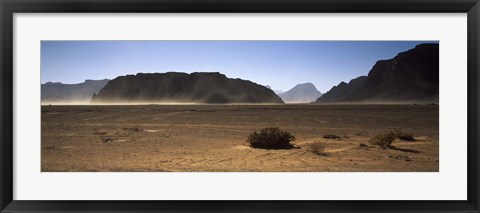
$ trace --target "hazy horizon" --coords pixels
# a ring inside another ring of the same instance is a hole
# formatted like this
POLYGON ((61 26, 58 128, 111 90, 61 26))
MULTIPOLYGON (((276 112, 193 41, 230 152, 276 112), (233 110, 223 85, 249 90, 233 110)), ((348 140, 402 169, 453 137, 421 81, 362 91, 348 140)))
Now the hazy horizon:
POLYGON ((332 87, 343 81, 347 82, 352 79, 367 74, 375 63, 379 60, 392 58, 399 53, 413 48, 417 45, 423 43, 439 43, 436 41, 41 41, 41 83, 54 82, 60 82, 66 84, 75 84, 90 80, 113 79, 118 76, 133 75, 138 73, 193 72, 220 72, 230 78, 239 78, 252 81, 262 85, 269 85, 272 89, 286 91, 301 83, 312 83, 320 92, 325 93, 332 87))

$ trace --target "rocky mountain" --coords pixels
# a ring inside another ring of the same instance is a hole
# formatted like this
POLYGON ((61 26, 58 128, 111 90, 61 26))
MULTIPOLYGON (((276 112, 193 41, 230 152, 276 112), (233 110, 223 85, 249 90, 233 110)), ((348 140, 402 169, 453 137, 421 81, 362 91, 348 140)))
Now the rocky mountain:
POLYGON ((311 83, 302 83, 304 84, 299 84, 294 87, 286 92, 278 94, 282 99, 284 102, 289 103, 309 103, 314 101, 322 95, 322 93, 317 90, 315 86, 311 83))
POLYGON ((192 73, 168 72, 166 73, 152 73, 148 74, 140 73, 133 75, 121 76, 109 81, 105 87, 92 97, 92 102, 96 103, 109 102, 160 102, 183 103, 283 103, 283 101, 271 90, 261 85, 248 81, 240 79, 231 79, 222 74, 217 72, 207 73, 192 73))
POLYGON ((86 80, 85 82, 76 84, 65 84, 57 82, 48 82, 41 85, 41 102, 44 103, 89 103, 92 95, 98 92, 106 85, 109 80, 105 79, 103 80, 86 80))
POLYGON ((404 52, 400 53, 392 59, 377 61, 366 77, 361 77, 354 79, 347 84, 343 82, 333 88, 315 102, 318 103, 357 102, 438 102, 439 92, 439 44, 419 44, 414 48, 404 52))
POLYGON ((343 100, 348 96, 360 88, 363 84, 367 78, 366 76, 363 76, 353 79, 348 83, 342 82, 336 86, 332 87, 328 92, 324 94, 319 98, 318 98, 316 102, 317 102, 321 101, 322 103, 329 102, 338 102, 343 100))

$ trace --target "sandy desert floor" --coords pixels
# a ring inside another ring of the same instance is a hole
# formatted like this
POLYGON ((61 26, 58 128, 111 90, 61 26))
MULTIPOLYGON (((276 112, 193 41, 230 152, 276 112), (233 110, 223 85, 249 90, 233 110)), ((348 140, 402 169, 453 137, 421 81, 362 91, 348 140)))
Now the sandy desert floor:
POLYGON ((42 106, 41 145, 41 172, 204 172, 375 172, 437 172, 439 168, 439 115, 438 106, 422 105, 141 105, 119 106, 42 106), (267 150, 250 148, 246 142, 248 135, 254 131, 277 125, 283 130, 291 132, 297 139, 292 143, 298 148, 286 150, 267 150), (416 150, 416 153, 370 146, 368 141, 373 135, 399 127, 415 136, 416 142, 396 141, 392 144, 399 148, 416 150), (322 143, 325 147, 324 154, 319 155, 309 151, 309 145, 315 142, 322 143), (326 139, 322 137, 327 134, 339 135, 341 139, 326 139), (362 148, 361 143, 368 145, 362 148))

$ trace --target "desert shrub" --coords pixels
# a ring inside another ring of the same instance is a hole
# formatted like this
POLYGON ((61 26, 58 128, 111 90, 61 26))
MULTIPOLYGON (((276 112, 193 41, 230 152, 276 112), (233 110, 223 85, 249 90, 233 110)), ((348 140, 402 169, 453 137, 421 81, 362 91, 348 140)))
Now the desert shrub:
POLYGON ((315 143, 310 144, 307 150, 318 155, 326 155, 327 153, 325 151, 325 145, 323 143, 317 142, 313 142, 315 143))
POLYGON ((401 129, 398 128, 396 129, 378 134, 369 140, 370 144, 377 145, 383 148, 394 148, 391 144, 397 139, 403 140, 406 141, 415 141, 415 139, 412 134, 403 132, 401 129))
POLYGON ((270 149, 289 149, 294 147, 290 142, 295 140, 295 137, 291 133, 283 131, 278 127, 271 127, 265 128, 260 130, 259 132, 255 131, 251 134, 249 136, 247 140, 251 147, 255 148, 270 149))
POLYGON ((397 137, 397 133, 394 131, 387 131, 389 132, 384 132, 376 135, 368 141, 371 143, 371 144, 381 146, 379 147, 386 148, 391 147, 391 145, 397 137))

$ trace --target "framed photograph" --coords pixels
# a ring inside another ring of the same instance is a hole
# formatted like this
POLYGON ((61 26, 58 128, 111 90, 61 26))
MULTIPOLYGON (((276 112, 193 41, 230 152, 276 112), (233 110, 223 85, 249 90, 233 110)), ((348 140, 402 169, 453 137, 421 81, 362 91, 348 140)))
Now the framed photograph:
POLYGON ((218 211, 225 212, 310 212, 314 211, 343 212, 367 211, 406 212, 479 212, 478 104, 479 88, 479 5, 477 0, 353 1, 234 0, 230 1, 204 0, 154 0, 140 1, 118 0, 68 1, 57 0, 19 1, 1 0, 1 81, 0 212, 136 212, 141 211, 164 212, 218 211))

